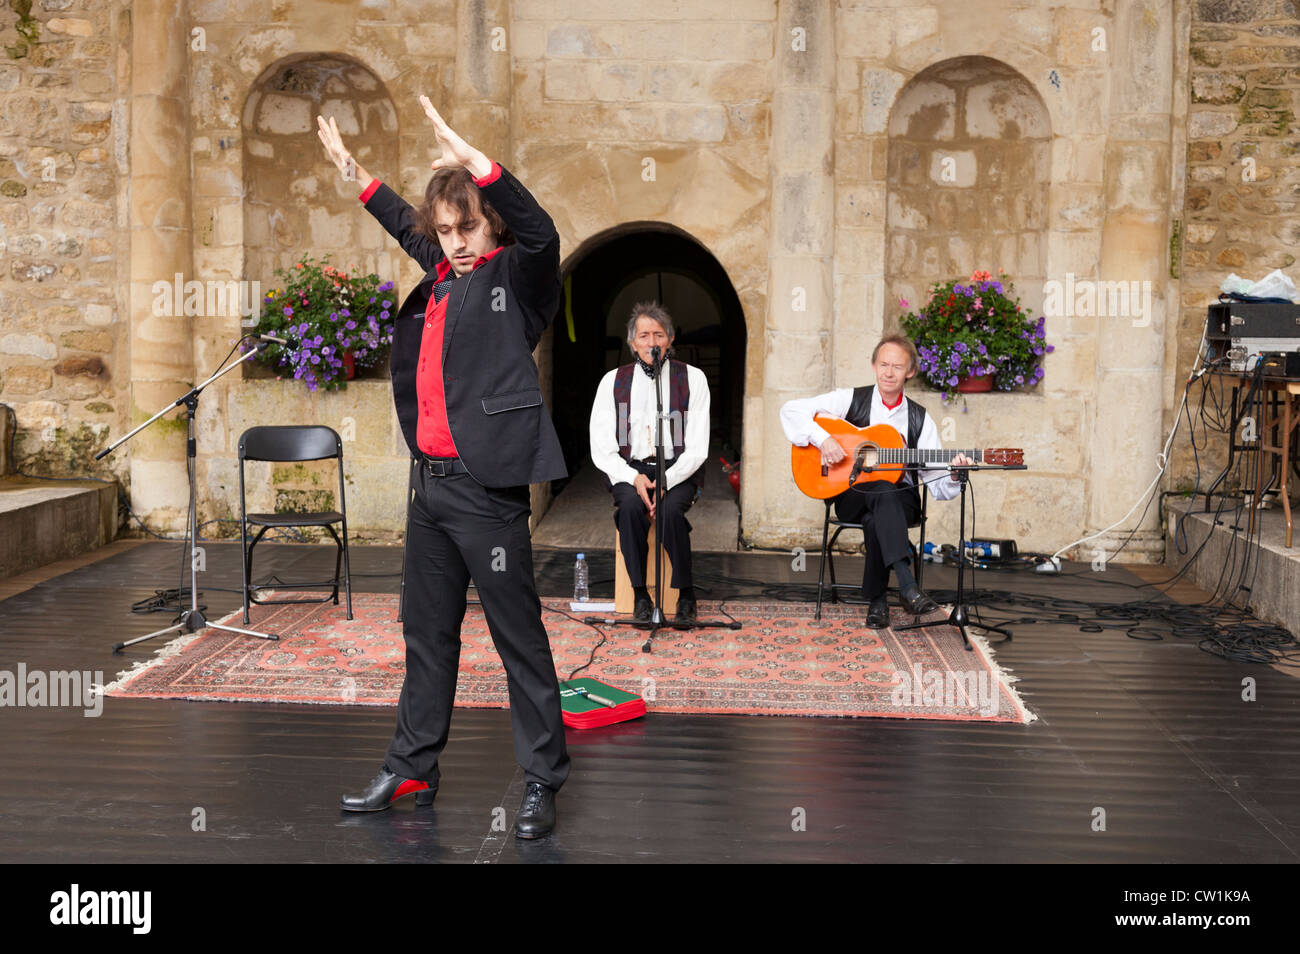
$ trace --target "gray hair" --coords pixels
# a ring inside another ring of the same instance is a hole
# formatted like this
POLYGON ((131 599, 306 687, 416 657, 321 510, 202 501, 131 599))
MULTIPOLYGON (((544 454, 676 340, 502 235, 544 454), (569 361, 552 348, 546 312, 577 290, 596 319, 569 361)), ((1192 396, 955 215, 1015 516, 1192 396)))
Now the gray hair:
POLYGON ((657 302, 650 301, 634 304, 627 326, 627 339, 630 346, 633 341, 636 333, 636 324, 639 317, 647 317, 655 321, 659 324, 670 341, 674 338, 674 329, 672 320, 667 311, 657 302))

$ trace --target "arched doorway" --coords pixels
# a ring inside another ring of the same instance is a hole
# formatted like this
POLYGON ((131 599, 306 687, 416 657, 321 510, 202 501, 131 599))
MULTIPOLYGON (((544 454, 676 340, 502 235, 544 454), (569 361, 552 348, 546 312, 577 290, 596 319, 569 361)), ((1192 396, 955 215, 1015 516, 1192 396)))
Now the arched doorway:
MULTIPOLYGON (((726 548, 735 548, 737 502, 720 469, 718 457, 740 460, 747 333, 741 303, 725 270, 709 250, 683 230, 657 221, 621 224, 588 239, 563 262, 564 294, 561 310, 552 327, 552 415, 571 477, 552 486, 557 504, 571 483, 577 492, 597 499, 587 502, 593 510, 580 519, 569 500, 567 507, 554 507, 539 530, 545 539, 556 532, 556 522, 595 519, 603 535, 609 516, 599 519, 609 504, 602 475, 596 474, 589 455, 589 421, 594 394, 601 377, 608 371, 631 360, 626 341, 626 325, 636 302, 658 300, 673 318, 676 331, 675 356, 704 370, 710 385, 712 444, 706 467, 705 495, 692 513, 692 524, 712 541, 730 540, 726 548), (718 521, 726 527, 701 527, 718 521)), ((576 539, 567 532, 554 539, 576 539)))

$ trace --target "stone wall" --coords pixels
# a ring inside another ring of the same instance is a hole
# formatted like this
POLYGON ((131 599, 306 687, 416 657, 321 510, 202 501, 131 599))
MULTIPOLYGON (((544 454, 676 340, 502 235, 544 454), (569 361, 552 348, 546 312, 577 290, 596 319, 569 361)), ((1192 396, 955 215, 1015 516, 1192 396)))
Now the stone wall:
MULTIPOLYGON (((1300 244, 1300 6, 1289 0, 1201 0, 1194 4, 1190 37, 1189 108, 1185 202, 1179 262, 1183 287, 1177 334, 1171 341, 1177 372, 1171 386, 1179 394, 1193 365, 1206 321, 1206 306, 1216 299, 1222 280, 1232 273, 1256 280, 1277 267, 1300 280, 1295 265, 1300 244)), ((1185 426, 1173 453, 1171 489, 1191 489, 1196 469, 1185 426)), ((1214 435, 1200 448, 1203 491, 1218 474, 1226 458, 1226 436, 1214 435)), ((1194 385, 1188 399, 1199 404, 1201 385, 1194 385)))
POLYGON ((125 454, 96 465, 90 458, 125 421, 125 339, 123 335, 127 156, 125 139, 130 67, 119 46, 130 38, 128 5, 100 0, 40 0, 8 5, 0 19, 0 214, 0 401, 12 406, 18 419, 14 463, 26 471, 46 475, 125 474, 125 454))

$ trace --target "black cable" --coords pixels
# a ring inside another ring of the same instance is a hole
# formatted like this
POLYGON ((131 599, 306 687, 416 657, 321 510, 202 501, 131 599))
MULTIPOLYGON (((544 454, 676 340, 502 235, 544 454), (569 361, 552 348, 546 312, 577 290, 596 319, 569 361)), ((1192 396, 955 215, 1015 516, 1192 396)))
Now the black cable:
POLYGON ((548 611, 560 614, 572 620, 595 630, 601 636, 600 641, 593 646, 587 662, 570 672, 569 676, 560 682, 565 683, 569 682, 579 673, 593 665, 596 654, 608 641, 608 633, 599 626, 558 607, 550 606, 543 603, 542 608, 548 611))

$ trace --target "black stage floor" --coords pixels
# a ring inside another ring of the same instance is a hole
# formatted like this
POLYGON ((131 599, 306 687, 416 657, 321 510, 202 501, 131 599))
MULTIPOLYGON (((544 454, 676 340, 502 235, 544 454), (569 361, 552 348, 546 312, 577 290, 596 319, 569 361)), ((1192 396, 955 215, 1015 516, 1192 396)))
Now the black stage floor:
MULTIPOLYGON (((101 717, 87 719, 79 708, 0 708, 0 862, 670 861, 675 862, 1295 862, 1300 855, 1300 680, 1275 668, 1225 661, 1198 650, 1194 640, 1137 641, 1116 632, 1087 634, 1066 623, 1015 626, 1015 641, 998 646, 997 659, 1021 678, 1017 688, 1040 720, 1027 726, 878 719, 658 716, 606 729, 568 733, 574 771, 558 798, 558 831, 542 843, 523 843, 492 825, 499 806, 512 821, 521 792, 506 710, 457 710, 443 760, 442 787, 433 810, 403 804, 391 811, 361 816, 339 812, 337 796, 366 782, 378 767, 393 726, 394 710, 339 706, 236 704, 107 699, 101 717), (1257 680, 1257 701, 1242 702, 1242 680, 1257 680), (206 815, 206 831, 191 830, 196 808, 206 815), (806 831, 792 830, 796 810, 806 813, 806 831), (1098 808, 1105 811, 1105 831, 1093 830, 1098 808)), ((102 670, 107 678, 161 648, 161 639, 111 656, 111 644, 163 627, 169 615, 131 615, 131 604, 179 581, 180 544, 156 541, 117 553, 0 602, 0 669, 102 670)), ((979 585, 1095 600, 1132 600, 1135 577, 1112 565, 1105 573, 1064 577, 980 574, 979 585)), ((774 581, 815 582, 816 566, 795 574, 788 554, 698 556, 698 573, 774 581)), ((320 579, 333 562, 328 549, 266 544, 260 549, 257 575, 320 579)), ((396 591, 400 550, 359 546, 353 550, 354 586, 362 591, 396 591)), ((571 587, 571 552, 537 551, 542 596, 561 596, 571 587)), ((240 575, 237 544, 208 544, 205 583, 234 587, 240 575)), ((203 596, 214 618, 238 605, 237 594, 206 589, 203 596)), ((928 570, 927 589, 953 586, 951 569, 928 570)), ((612 577, 610 554, 594 555, 593 579, 612 577)))

